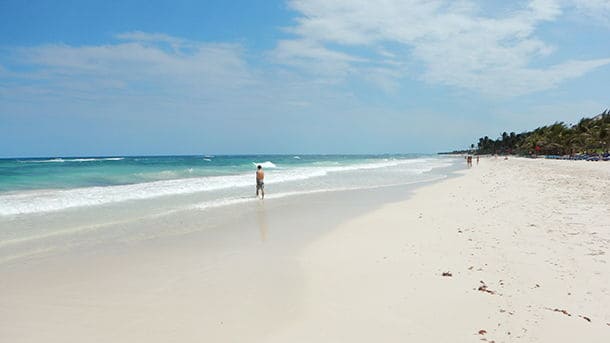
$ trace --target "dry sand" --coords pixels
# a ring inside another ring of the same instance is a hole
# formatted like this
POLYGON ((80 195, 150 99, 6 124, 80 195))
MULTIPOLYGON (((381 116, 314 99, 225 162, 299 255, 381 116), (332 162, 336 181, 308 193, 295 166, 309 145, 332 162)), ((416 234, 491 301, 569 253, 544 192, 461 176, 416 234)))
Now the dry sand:
POLYGON ((474 342, 480 339, 498 342, 610 342, 610 262, 608 257, 610 242, 610 164, 514 159, 484 159, 480 164, 465 172, 463 177, 448 180, 422 189, 410 200, 390 205, 344 224, 306 250, 301 259, 307 287, 302 317, 268 341, 360 342, 474 342))
POLYGON ((211 237, 209 231, 98 249, 85 254, 60 256, 0 266, 0 342, 444 342, 610 342, 610 163, 599 163, 514 159, 505 160, 487 159, 456 177, 419 189, 413 197, 375 209, 331 194, 315 198, 315 203, 253 212, 254 218, 237 218, 229 222, 231 229, 211 237), (348 203, 359 215, 341 223, 331 214, 348 203), (298 228, 300 235, 277 233, 288 227, 298 228), (329 230, 307 230, 329 225, 329 230), (255 237, 250 244, 243 237, 255 237))

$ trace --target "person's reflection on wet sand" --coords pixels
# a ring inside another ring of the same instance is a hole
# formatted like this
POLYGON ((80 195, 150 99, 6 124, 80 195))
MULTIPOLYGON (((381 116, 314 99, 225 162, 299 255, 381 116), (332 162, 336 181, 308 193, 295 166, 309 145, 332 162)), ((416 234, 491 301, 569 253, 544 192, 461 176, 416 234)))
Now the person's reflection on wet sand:
POLYGON ((257 220, 259 228, 261 240, 263 242, 265 242, 267 238, 268 228, 266 211, 264 202, 259 202, 256 212, 257 216, 257 220))

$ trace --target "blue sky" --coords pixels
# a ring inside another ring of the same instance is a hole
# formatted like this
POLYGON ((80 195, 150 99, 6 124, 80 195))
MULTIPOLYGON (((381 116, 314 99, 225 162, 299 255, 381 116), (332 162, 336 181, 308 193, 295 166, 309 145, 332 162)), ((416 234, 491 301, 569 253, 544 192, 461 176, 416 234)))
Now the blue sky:
POLYGON ((543 0, 506 2, 385 0, 377 3, 362 0, 226 1, 5 1, 0 1, 0 157, 81 155, 292 153, 361 153, 430 152, 465 147, 484 135, 495 136, 504 131, 518 132, 556 121, 574 122, 610 107, 608 84, 610 77, 610 0, 543 0))

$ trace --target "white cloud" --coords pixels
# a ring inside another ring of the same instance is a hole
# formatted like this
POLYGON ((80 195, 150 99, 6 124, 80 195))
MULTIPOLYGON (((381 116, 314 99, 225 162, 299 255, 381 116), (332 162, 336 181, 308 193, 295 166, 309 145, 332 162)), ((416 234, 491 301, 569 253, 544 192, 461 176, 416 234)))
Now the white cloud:
MULTIPOLYGON (((24 103, 35 114, 68 112, 65 108, 81 108, 82 112, 104 114, 103 108, 114 107, 117 116, 128 114, 135 116, 157 113, 158 118, 180 113, 204 120, 222 117, 229 123, 229 117, 236 119, 286 115, 296 107, 321 106, 341 102, 349 93, 329 87, 328 83, 303 77, 282 69, 271 69, 249 63, 243 47, 238 44, 199 42, 157 33, 132 32, 117 35, 117 41, 101 45, 78 46, 58 44, 2 49, 0 56, 0 100, 5 111, 25 108, 24 103)), ((338 64, 342 61, 357 62, 355 58, 330 51, 326 56, 325 51, 311 47, 309 59, 319 58, 324 61, 334 58, 338 64)), ((73 116, 81 110, 71 110, 73 116)))
POLYGON ((594 11, 610 11, 610 0, 571 0, 577 8, 587 11, 593 12, 594 11))
POLYGON ((131 31, 133 32, 128 32, 117 34, 116 38, 127 41, 150 42, 163 42, 168 43, 174 46, 178 47, 186 45, 191 45, 188 40, 176 37, 161 33, 150 33, 139 31, 131 31))
POLYGON ((377 2, 362 0, 327 1, 323 0, 292 0, 289 6, 299 13, 295 26, 286 30, 295 35, 295 39, 281 41, 274 52, 276 59, 286 64, 297 65, 306 70, 311 69, 319 74, 321 65, 341 74, 358 74, 366 70, 382 70, 384 75, 392 75, 393 80, 408 76, 421 79, 431 83, 446 85, 500 95, 518 95, 551 88, 568 79, 578 77, 596 68, 610 63, 608 58, 583 61, 573 61, 540 67, 532 67, 533 62, 540 62, 556 49, 535 36, 536 29, 542 22, 556 20, 562 13, 560 3, 552 0, 536 0, 499 17, 481 14, 477 5, 471 1, 448 1, 388 0, 377 2), (417 73, 413 68, 404 68, 405 64, 422 64, 417 73), (387 70, 394 70, 394 75, 387 70), (396 63, 402 67, 395 68, 396 63))
POLYGON ((559 16, 562 11, 559 3, 555 0, 533 0, 527 5, 532 12, 533 18, 539 20, 553 20, 559 16))
POLYGON ((327 48, 318 42, 300 39, 294 40, 283 40, 279 41, 273 55, 273 59, 298 67, 308 67, 312 72, 337 75, 342 75, 348 72, 352 63, 365 61, 363 59, 327 48))
POLYGON ((120 39, 129 41, 112 44, 89 46, 75 46, 56 44, 19 48, 12 51, 12 65, 22 65, 27 67, 26 72, 14 72, 10 75, 19 82, 30 80, 29 86, 50 89, 54 94, 68 95, 74 92, 81 96, 95 97, 111 93, 156 95, 172 93, 195 97, 234 91, 256 83, 256 76, 252 73, 244 60, 241 46, 233 44, 199 43, 159 34, 147 34, 139 32, 119 35, 120 39), (162 44, 170 43, 169 48, 162 44))
POLYGON ((571 0, 567 3, 572 3, 573 5, 579 13, 589 18, 593 18, 597 22, 610 27, 610 0, 571 0))

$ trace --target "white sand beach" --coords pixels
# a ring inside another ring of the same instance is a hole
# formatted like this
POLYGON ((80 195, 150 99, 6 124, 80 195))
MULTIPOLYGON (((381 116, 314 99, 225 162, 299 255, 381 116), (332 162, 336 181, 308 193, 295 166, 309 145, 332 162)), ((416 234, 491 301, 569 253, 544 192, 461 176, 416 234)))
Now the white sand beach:
POLYGON ((413 195, 405 188, 334 192, 273 200, 221 209, 215 220, 205 219, 196 211, 113 226, 116 236, 136 230, 145 237, 149 226, 179 233, 125 241, 36 257, 19 259, 0 264, 0 342, 10 342, 480 342, 610 342, 610 164, 590 162, 483 158, 479 164, 457 176, 416 189, 413 195))

